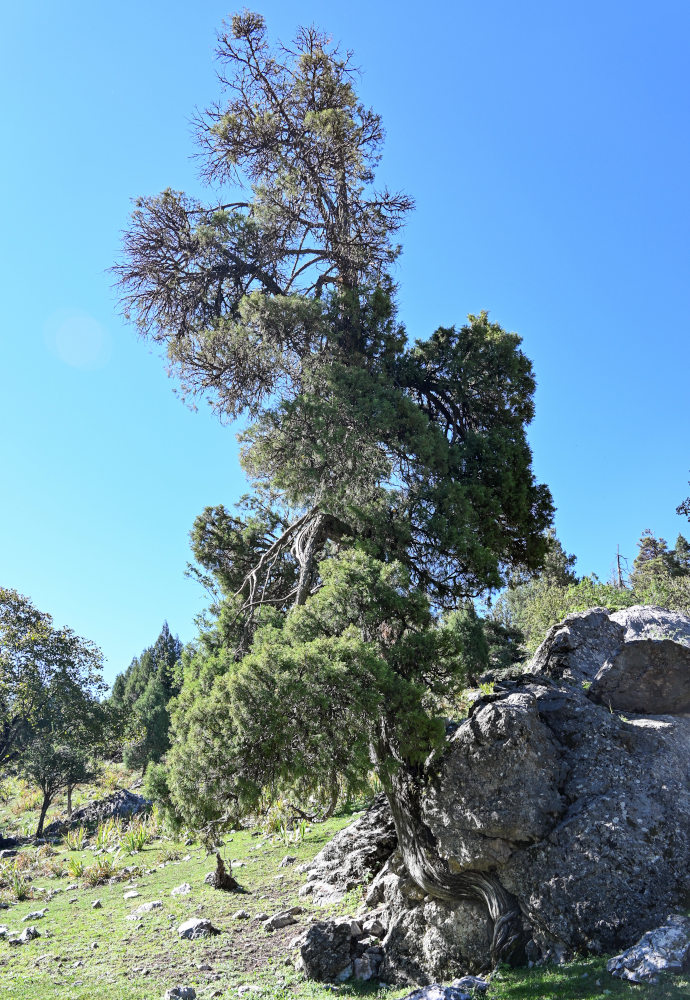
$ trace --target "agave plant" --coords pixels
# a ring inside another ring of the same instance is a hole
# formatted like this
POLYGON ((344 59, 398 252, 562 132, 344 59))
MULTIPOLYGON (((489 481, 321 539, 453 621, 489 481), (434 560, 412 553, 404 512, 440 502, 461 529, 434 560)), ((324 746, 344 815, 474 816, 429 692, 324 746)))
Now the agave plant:
POLYGON ((87 832, 84 826, 80 826, 77 830, 69 830, 66 835, 66 842, 70 850, 83 850, 86 840, 87 832))
POLYGON ((101 857, 95 860, 93 864, 84 869, 83 876, 84 883, 89 886, 93 887, 107 882, 111 879, 119 877, 121 871, 118 865, 117 858, 111 858, 101 857))
POLYGON ((81 877, 84 873, 85 869, 84 861, 80 858, 68 858, 66 864, 67 870, 72 877, 77 878, 81 877))
POLYGON ((132 854, 140 852, 146 844, 148 839, 148 833, 144 824, 137 823, 131 825, 122 835, 120 841, 120 845, 128 854, 132 854))
POLYGON ((7 876, 8 887, 14 898, 19 902, 27 899, 32 896, 32 890, 30 884, 24 876, 21 871, 14 869, 9 872, 7 876))

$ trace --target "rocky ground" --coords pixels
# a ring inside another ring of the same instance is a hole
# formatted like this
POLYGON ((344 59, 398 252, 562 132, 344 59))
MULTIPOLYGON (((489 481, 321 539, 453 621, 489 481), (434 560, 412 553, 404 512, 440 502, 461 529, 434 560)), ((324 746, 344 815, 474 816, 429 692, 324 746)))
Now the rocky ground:
MULTIPOLYGON (((19 865, 29 897, 16 902, 9 887, 3 890, 0 926, 0 977, 3 998, 15 1000, 87 1000, 116 997, 120 1000, 159 1000, 177 987, 193 991, 198 999, 246 996, 323 1000, 334 995, 350 1000, 365 995, 391 1000, 410 995, 410 988, 353 980, 337 985, 308 981, 295 966, 300 957, 293 941, 319 922, 356 913, 363 903, 363 889, 347 889, 337 902, 316 903, 313 891, 299 893, 317 874, 310 861, 357 816, 342 816, 311 829, 300 844, 287 844, 251 829, 229 835, 222 853, 243 891, 228 893, 216 890, 203 879, 216 865, 201 846, 156 839, 135 855, 119 855, 117 880, 90 887, 83 877, 55 876, 71 860, 82 861, 88 870, 104 857, 86 845, 82 851, 67 850, 64 842, 39 848, 26 845, 4 863, 19 865), (180 936, 180 928, 191 921, 208 921, 219 933, 188 940, 180 936), (280 914, 279 926, 269 930, 265 921, 280 914), (22 934, 26 940, 21 944, 10 943, 22 934)), ((650 987, 619 982, 606 972, 604 959, 539 970, 499 970, 489 985, 488 1000, 581 1000, 637 996, 648 1000, 678 1000, 689 995, 690 980, 678 978, 650 987)), ((426 996, 453 997, 458 993, 427 992, 426 996)), ((341 843, 352 836, 340 833, 341 843)))

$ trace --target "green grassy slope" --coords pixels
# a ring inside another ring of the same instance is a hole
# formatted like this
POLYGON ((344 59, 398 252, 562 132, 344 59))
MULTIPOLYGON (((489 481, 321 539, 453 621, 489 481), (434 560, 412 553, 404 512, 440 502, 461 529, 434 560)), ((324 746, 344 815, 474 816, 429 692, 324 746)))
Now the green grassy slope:
MULTIPOLYGON (((23 871, 30 897, 17 902, 11 887, 5 886, 0 897, 9 907, 0 911, 0 921, 14 933, 29 925, 22 921, 29 912, 47 907, 46 917, 34 922, 42 937, 20 947, 0 940, 0 986, 3 1000, 111 1000, 161 1000, 167 988, 176 985, 194 985, 199 998, 237 998, 239 985, 251 985, 255 991, 247 996, 323 1000, 334 997, 376 996, 393 1000, 410 991, 396 987, 350 983, 335 988, 305 981, 287 960, 290 940, 314 917, 336 912, 355 912, 362 894, 357 890, 336 907, 318 907, 297 897, 304 878, 295 867, 314 856, 334 833, 352 819, 344 815, 312 828, 301 843, 287 845, 253 830, 229 834, 223 852, 228 859, 245 863, 233 871, 246 893, 221 893, 202 883, 205 874, 215 866, 201 846, 156 839, 135 855, 117 857, 121 880, 89 888, 82 877, 50 875, 75 858, 88 867, 111 854, 95 854, 92 848, 74 852, 59 844, 53 854, 31 848, 23 849, 18 867, 23 871), (269 934, 254 920, 233 920, 233 914, 242 907, 253 916, 273 913, 299 903, 304 909, 296 924, 269 934), (179 939, 177 926, 193 915, 210 918, 222 933, 215 937, 192 942, 179 939), (138 905, 157 899, 164 905, 133 922, 125 919, 138 905), (187 896, 171 896, 171 890, 185 881, 193 887, 187 896), (299 858, 294 866, 280 868, 278 863, 288 853, 299 858), (140 896, 125 901, 124 892, 134 889, 140 896), (99 910, 91 907, 96 898, 102 902, 99 910)), ((658 986, 634 986, 616 981, 605 971, 604 958, 533 971, 501 969, 493 980, 487 1000, 602 1000, 620 998, 647 1000, 678 1000, 690 997, 690 978, 681 976, 658 986)))

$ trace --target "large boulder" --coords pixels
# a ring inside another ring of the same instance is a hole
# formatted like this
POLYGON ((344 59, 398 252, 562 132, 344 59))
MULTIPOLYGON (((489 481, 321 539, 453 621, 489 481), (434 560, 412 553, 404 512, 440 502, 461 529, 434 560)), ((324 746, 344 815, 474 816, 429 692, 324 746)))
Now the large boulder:
POLYGON ((600 953, 624 950, 690 900, 690 619, 655 608, 635 607, 610 615, 602 608, 570 616, 550 630, 527 670, 472 705, 469 717, 449 733, 445 747, 428 761, 423 775, 415 777, 414 815, 406 810, 398 849, 375 878, 367 897, 369 905, 383 908, 380 918, 385 925, 383 975, 391 981, 421 985, 488 967, 509 941, 514 958, 524 954, 537 961, 581 951, 600 953))
POLYGON ((311 895, 316 903, 329 903, 338 901, 350 890, 371 880, 396 848, 397 838, 394 823, 385 797, 382 793, 376 796, 372 804, 358 820, 338 833, 302 870, 307 873, 307 881, 300 891, 301 896, 311 895))
POLYGON ((636 605, 610 615, 601 607, 567 616, 565 620, 552 628, 537 651, 529 670, 562 680, 587 685, 591 699, 614 709, 650 715, 690 713, 690 618, 658 607, 636 605))
POLYGON ((111 818, 121 818, 125 819, 146 811, 152 807, 152 801, 126 789, 118 789, 111 794, 102 799, 94 801, 74 811, 69 819, 57 820, 45 828, 44 835, 49 836, 61 833, 70 828, 81 826, 89 826, 97 824, 111 818))
POLYGON ((369 889, 366 899, 368 906, 384 907, 381 915, 387 930, 381 944, 383 950, 382 977, 389 981, 427 984, 435 980, 452 979, 459 970, 478 971, 485 968, 492 941, 493 927, 485 906, 477 899, 461 898, 452 902, 433 898, 420 889, 406 870, 399 851, 395 851, 369 889))

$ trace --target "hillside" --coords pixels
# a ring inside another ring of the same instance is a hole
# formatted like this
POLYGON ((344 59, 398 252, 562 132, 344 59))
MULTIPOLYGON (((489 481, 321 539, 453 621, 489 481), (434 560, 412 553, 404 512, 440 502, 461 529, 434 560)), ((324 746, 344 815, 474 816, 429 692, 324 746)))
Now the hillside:
MULTIPOLYGON (((26 843, 15 856, 2 861, 2 919, 11 935, 33 925, 41 936, 19 947, 0 940, 0 973, 4 997, 14 1000, 79 1000, 115 996, 120 1000, 162 1000, 166 990, 178 985, 194 986, 198 998, 234 998, 240 995, 270 998, 310 998, 375 996, 392 1000, 408 995, 409 989, 378 984, 349 982, 337 987, 308 982, 294 969, 290 941, 313 920, 340 913, 354 913, 361 902, 361 890, 354 890, 337 906, 319 906, 297 895, 305 877, 297 867, 312 858, 337 831, 349 823, 354 814, 344 814, 297 834, 270 835, 256 828, 227 834, 222 850, 244 892, 218 892, 202 880, 214 866, 201 843, 170 838, 157 823, 155 816, 111 828, 108 846, 97 849, 98 830, 91 830, 79 850, 73 837, 38 846, 26 843), (221 934, 194 941, 180 939, 178 925, 192 917, 209 918, 221 934), (295 906, 303 907, 294 924, 269 933, 257 919, 261 914, 271 915, 295 906), (130 920, 126 919, 144 904, 159 901, 161 905, 130 920), (128 831, 146 842, 128 854, 128 831), (172 890, 188 882, 189 893, 172 896, 172 890), (93 885, 98 865, 105 882, 93 885), (28 914, 43 910, 45 915, 27 920, 28 914), (281 867, 286 854, 297 860, 281 867), (250 916, 236 920, 237 910, 243 910, 250 916)), ((687 976, 655 986, 633 986, 616 981, 605 970, 604 958, 532 970, 502 968, 493 976, 486 1000, 601 1000, 626 997, 644 1000, 679 1000, 688 996, 690 980, 687 976)), ((11 814, 20 826, 32 817, 19 808, 28 801, 18 784, 2 810, 3 825, 11 814)), ((96 797, 99 789, 91 788, 82 793, 82 800, 96 797)), ((108 833, 101 826, 100 842, 108 833)))

